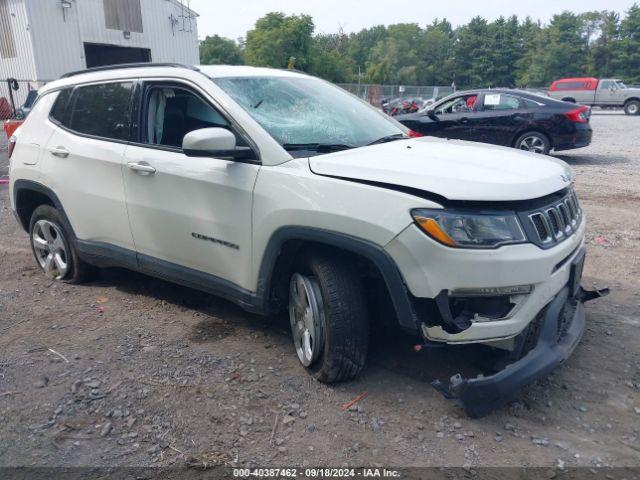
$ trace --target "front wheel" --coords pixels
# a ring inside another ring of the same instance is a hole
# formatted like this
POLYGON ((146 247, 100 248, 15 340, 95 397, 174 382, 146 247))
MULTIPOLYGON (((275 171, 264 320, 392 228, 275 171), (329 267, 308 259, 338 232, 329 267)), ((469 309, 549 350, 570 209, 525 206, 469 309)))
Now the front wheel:
POLYGON ((353 379, 361 372, 365 364, 368 347, 369 332, 368 313, 362 280, 355 270, 353 263, 343 258, 333 258, 327 254, 318 253, 306 257, 300 261, 290 279, 289 300, 289 314, 294 346, 299 360, 309 373, 321 382, 331 383, 353 379))
POLYGON ((537 132, 528 132, 518 137, 514 144, 514 147, 523 150, 540 154, 548 154, 551 148, 550 140, 544 134, 537 132))
POLYGON ((636 115, 640 114, 640 102, 638 101, 633 100, 626 103, 624 107, 625 114, 630 115, 636 115))

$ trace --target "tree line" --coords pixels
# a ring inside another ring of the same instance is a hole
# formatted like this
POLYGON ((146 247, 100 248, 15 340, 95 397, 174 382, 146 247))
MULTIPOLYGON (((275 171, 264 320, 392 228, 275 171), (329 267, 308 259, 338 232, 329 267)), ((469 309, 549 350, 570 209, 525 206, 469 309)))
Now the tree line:
POLYGON ((257 21, 254 28, 237 41, 213 35, 201 42, 200 53, 202 64, 242 64, 280 68, 295 68, 337 83, 361 83, 423 85, 450 85, 453 81, 459 87, 547 87, 553 80, 564 77, 588 76, 621 78, 629 83, 640 83, 640 6, 635 2, 625 14, 604 10, 577 14, 567 11, 554 15, 547 25, 528 17, 522 20, 516 16, 500 17, 492 22, 478 16, 468 23, 455 28, 445 19, 437 19, 424 28, 416 23, 372 26, 355 33, 316 34, 313 19, 307 15, 288 15, 278 12, 269 13, 257 21))

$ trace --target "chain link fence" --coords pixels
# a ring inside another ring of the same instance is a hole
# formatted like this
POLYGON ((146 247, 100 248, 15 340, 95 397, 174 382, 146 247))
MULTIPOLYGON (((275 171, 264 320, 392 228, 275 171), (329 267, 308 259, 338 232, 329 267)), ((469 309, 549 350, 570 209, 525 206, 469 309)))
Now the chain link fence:
POLYGON ((389 85, 363 84, 338 84, 339 86, 375 106, 380 108, 382 100, 386 99, 403 98, 414 98, 419 97, 425 100, 432 98, 440 98, 449 95, 455 90, 450 86, 411 86, 389 85))

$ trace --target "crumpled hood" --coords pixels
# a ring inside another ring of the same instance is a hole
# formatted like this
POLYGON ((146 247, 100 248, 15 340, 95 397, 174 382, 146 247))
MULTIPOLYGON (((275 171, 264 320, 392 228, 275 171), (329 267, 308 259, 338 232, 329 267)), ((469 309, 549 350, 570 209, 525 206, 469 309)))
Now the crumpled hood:
POLYGON ((569 186, 573 179, 573 173, 566 163, 548 156, 525 152, 510 148, 471 142, 447 140, 430 137, 404 140, 312 157, 309 161, 311 169, 315 174, 403 186, 421 190, 442 196, 449 200, 498 201, 524 200, 537 198, 553 193, 569 186))

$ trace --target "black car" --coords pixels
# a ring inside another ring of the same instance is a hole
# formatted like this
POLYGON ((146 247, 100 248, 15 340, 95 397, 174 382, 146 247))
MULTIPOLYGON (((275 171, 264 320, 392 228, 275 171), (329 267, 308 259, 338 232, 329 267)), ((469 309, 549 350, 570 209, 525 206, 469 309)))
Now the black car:
POLYGON ((592 130, 589 124, 590 108, 523 91, 506 89, 487 89, 457 92, 441 100, 423 112, 394 117, 399 121, 413 131, 424 135, 481 142, 512 147, 533 152, 546 154, 552 149, 556 151, 582 147, 589 145, 592 137, 592 130))

